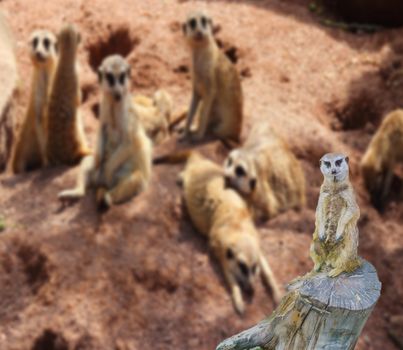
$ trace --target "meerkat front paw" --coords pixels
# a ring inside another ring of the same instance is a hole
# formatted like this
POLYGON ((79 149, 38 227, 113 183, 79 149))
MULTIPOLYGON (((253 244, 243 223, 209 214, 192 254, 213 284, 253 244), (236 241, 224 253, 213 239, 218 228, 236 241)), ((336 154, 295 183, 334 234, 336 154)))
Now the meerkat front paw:
POLYGON ((325 227, 320 227, 318 233, 319 240, 323 242, 325 240, 326 236, 326 232, 325 227))
POLYGON ((237 290, 234 290, 232 296, 234 306, 238 314, 243 315, 245 311, 245 307, 241 292, 238 288, 237 290))
POLYGON ((105 188, 99 188, 96 193, 96 201, 97 209, 99 212, 103 212, 107 211, 110 207, 112 203, 112 201, 110 195, 105 188))

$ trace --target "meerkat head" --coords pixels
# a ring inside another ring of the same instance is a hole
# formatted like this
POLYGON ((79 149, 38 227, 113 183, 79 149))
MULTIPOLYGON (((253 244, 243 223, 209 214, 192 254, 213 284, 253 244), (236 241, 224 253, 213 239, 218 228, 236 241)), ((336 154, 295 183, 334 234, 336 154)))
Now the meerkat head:
POLYGON ((58 35, 58 41, 60 48, 61 51, 67 50, 71 50, 76 51, 76 50, 78 46, 81 41, 81 35, 75 26, 69 24, 63 27, 58 35))
POLYGON ((237 190, 246 195, 253 193, 255 191, 257 183, 257 172, 254 163, 245 153, 240 150, 232 150, 224 162, 224 173, 226 185, 236 189, 237 190))
POLYGON ((29 41, 31 50, 30 53, 33 64, 37 66, 45 66, 50 63, 54 63, 54 60, 57 55, 57 40, 54 34, 46 30, 37 30, 32 33, 29 41))
POLYGON ((253 292, 255 279, 259 274, 259 248, 258 243, 254 237, 243 233, 241 236, 226 248, 226 257, 225 255, 227 269, 234 277, 242 289, 247 292, 253 292))
POLYGON ((105 94, 112 97, 116 102, 120 102, 122 99, 122 97, 130 92, 130 65, 122 56, 118 55, 111 55, 104 59, 101 65, 98 70, 98 79, 104 93, 105 94))
POLYGON ((328 180, 331 182, 341 182, 348 178, 349 174, 349 158, 343 154, 337 153, 328 153, 323 156, 320 160, 320 169, 326 180, 328 180))
POLYGON ((191 44, 195 45, 196 44, 201 44, 206 42, 212 35, 212 20, 208 15, 203 12, 199 11, 200 12, 195 12, 188 15, 187 20, 182 25, 183 32, 185 36, 191 44))

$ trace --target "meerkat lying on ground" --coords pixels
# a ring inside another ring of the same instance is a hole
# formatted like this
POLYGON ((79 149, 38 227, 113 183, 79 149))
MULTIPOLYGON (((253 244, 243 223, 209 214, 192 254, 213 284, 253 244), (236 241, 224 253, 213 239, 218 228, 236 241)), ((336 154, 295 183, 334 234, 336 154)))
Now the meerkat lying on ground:
POLYGON ((102 91, 102 98, 100 108, 100 123, 97 141, 96 156, 86 156, 82 162, 76 188, 59 193, 59 199, 75 199, 83 196, 87 187, 92 186, 96 188, 96 195, 98 208, 103 209, 115 204, 124 202, 146 189, 151 178, 152 144, 139 121, 134 109, 130 92, 130 66, 121 55, 112 55, 103 60, 98 72, 102 91))
POLYGON ((192 95, 183 138, 193 138, 197 141, 203 139, 208 131, 218 138, 229 139, 238 142, 240 138, 243 118, 243 98, 239 74, 234 66, 222 51, 218 47, 212 33, 212 21, 205 13, 198 12, 188 16, 187 20, 183 25, 183 31, 191 49, 192 55, 192 95), (198 126, 195 132, 191 134, 191 127, 196 114, 198 114, 198 126))
POLYGON ((403 110, 396 110, 386 116, 381 125, 373 137, 365 153, 361 162, 361 170, 366 187, 370 193, 372 201, 377 208, 381 209, 384 205, 386 199, 390 192, 394 169, 399 162, 403 162, 403 110))
POLYGON ((47 156, 49 163, 53 165, 64 164, 70 165, 79 162, 81 158, 91 153, 87 146, 81 117, 78 112, 81 96, 79 85, 77 69, 77 49, 81 39, 79 32, 71 25, 64 26, 58 36, 59 54, 59 60, 52 86, 51 91, 47 116, 48 127, 47 134, 47 156))
POLYGON ((30 54, 33 67, 33 76, 28 110, 18 135, 11 164, 14 173, 18 173, 38 167, 46 165, 46 127, 45 114, 48 102, 50 87, 53 79, 57 61, 57 46, 56 37, 50 32, 46 30, 37 30, 32 33, 30 39, 30 54))
POLYGON ((226 188, 221 167, 203 157, 197 153, 191 153, 185 168, 181 175, 181 182, 183 186, 186 206, 192 221, 198 231, 208 237, 209 243, 220 263, 223 269, 225 278, 229 286, 235 308, 240 313, 244 313, 244 304, 242 296, 241 287, 252 292, 255 278, 260 272, 265 282, 271 287, 275 302, 278 303, 281 298, 281 293, 272 271, 261 250, 257 231, 252 220, 246 204, 236 191, 226 188))
POLYGON ((320 161, 320 167, 321 171, 324 176, 324 181, 321 187, 316 213, 315 231, 313 235, 313 241, 311 245, 311 257, 314 262, 314 272, 331 269, 327 274, 331 277, 335 277, 344 272, 352 272, 362 264, 357 254, 358 240, 358 231, 357 224, 360 214, 359 208, 357 204, 352 186, 349 180, 349 172, 348 157, 341 154, 334 153, 330 153, 323 156, 320 161))
POLYGON ((227 184, 237 190, 247 201, 256 219, 269 219, 282 211, 289 209, 297 209, 303 207, 306 202, 304 173, 300 164, 285 142, 269 128, 260 126, 254 128, 243 146, 230 152, 224 163, 224 170, 227 184))
POLYGON ((173 100, 169 93, 164 90, 159 90, 154 93, 152 98, 142 95, 135 95, 133 101, 135 111, 147 134, 153 141, 155 145, 159 144, 169 136, 169 127, 171 120, 173 105, 173 100))

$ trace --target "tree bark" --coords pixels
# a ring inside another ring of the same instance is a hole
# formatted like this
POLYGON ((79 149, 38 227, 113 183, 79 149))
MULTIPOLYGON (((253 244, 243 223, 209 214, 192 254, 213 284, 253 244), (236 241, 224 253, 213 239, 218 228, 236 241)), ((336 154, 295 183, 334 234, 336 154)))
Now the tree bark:
POLYGON ((325 350, 341 350, 354 349, 357 340, 380 295, 381 285, 375 269, 370 263, 363 261, 363 265, 352 273, 339 275, 335 278, 331 278, 324 272, 313 275, 296 282, 289 286, 288 292, 283 298, 280 304, 270 317, 253 327, 222 342, 216 349, 221 350, 262 349, 269 350, 302 350, 306 349, 325 350))

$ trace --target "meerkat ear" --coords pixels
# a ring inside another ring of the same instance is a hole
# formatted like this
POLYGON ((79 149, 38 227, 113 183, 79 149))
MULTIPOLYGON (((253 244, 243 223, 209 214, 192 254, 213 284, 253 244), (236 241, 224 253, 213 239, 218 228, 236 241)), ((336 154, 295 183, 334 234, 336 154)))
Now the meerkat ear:
POLYGON ((55 51, 57 54, 59 50, 59 46, 57 41, 55 41, 54 46, 55 51))
POLYGON ((345 158, 346 163, 349 164, 349 158, 347 155, 345 158))
POLYGON ((77 34, 77 42, 78 44, 81 43, 82 37, 81 38, 81 34, 79 31, 77 34))
POLYGON ((254 191, 256 187, 256 182, 257 184, 256 178, 254 178, 250 180, 250 185, 249 183, 251 191, 254 191))
POLYGON ((211 28, 212 30, 213 28, 213 22, 211 18, 208 18, 208 22, 211 28))
POLYGON ((188 24, 184 23, 182 25, 182 30, 184 35, 186 35, 187 31, 187 25, 188 24))
POLYGON ((130 79, 131 77, 131 67, 129 66, 126 72, 127 75, 130 79))
POLYGON ((234 258, 234 254, 231 248, 227 248, 226 255, 227 259, 232 259, 234 258))

